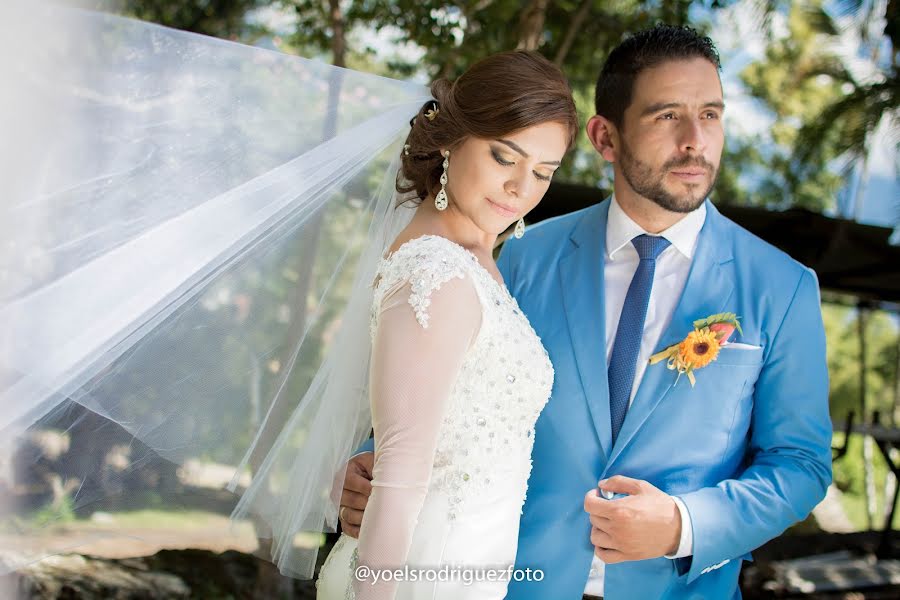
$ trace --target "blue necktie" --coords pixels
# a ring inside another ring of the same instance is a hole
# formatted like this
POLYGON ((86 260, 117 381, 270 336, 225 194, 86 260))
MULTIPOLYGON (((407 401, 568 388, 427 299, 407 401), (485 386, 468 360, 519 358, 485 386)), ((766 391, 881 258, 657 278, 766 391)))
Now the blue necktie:
POLYGON ((656 264, 656 257, 671 244, 665 238, 646 235, 639 235, 631 241, 638 253, 640 261, 627 292, 617 330, 608 371, 612 440, 614 444, 625 418, 633 385, 636 368, 651 291, 656 264))

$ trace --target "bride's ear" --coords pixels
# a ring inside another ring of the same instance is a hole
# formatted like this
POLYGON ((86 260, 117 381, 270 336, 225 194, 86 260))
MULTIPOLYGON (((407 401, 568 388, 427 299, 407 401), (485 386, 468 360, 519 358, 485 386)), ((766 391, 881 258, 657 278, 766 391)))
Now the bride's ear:
POLYGON ((589 139, 594 147, 605 160, 611 163, 616 162, 618 145, 618 134, 615 125, 608 119, 600 115, 595 115, 586 123, 586 132, 589 139))

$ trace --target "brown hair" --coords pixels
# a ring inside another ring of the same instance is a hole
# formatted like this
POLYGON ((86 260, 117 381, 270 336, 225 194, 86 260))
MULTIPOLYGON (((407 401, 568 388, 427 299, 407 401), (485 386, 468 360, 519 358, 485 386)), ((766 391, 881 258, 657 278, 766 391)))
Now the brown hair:
POLYGON ((412 127, 401 156, 402 164, 397 176, 396 189, 400 194, 411 194, 403 201, 421 201, 438 188, 442 167, 441 148, 452 149, 471 136, 486 139, 495 139, 526 128, 548 122, 559 122, 568 128, 567 150, 573 145, 578 129, 578 118, 570 86, 558 67, 536 52, 519 50, 495 54, 477 62, 453 83, 445 79, 436 80, 430 88, 435 101, 426 102, 411 122, 412 127), (430 120, 425 114, 437 107, 437 116, 430 120))

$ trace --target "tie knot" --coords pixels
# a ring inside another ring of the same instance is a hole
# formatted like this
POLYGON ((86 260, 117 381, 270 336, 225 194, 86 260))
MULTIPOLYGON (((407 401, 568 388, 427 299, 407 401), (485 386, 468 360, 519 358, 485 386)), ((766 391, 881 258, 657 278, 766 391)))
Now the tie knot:
POLYGON ((632 239, 632 243, 638 253, 641 260, 654 260, 671 244, 666 238, 658 236, 652 236, 643 234, 632 239))

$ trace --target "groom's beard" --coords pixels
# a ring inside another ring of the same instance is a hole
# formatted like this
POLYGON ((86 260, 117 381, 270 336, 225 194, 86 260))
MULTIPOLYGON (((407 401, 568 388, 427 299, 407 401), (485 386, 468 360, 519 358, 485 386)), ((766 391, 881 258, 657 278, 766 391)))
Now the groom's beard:
POLYGON ((641 161, 630 152, 627 145, 622 143, 619 165, 627 182, 635 192, 669 211, 680 213, 689 213, 699 208, 714 187, 719 170, 702 157, 690 157, 674 158, 667 161, 656 171, 648 164, 641 161), (693 190, 680 195, 670 193, 664 186, 664 181, 668 172, 677 167, 699 167, 711 174, 708 186, 704 188, 699 185, 693 186, 693 190))

